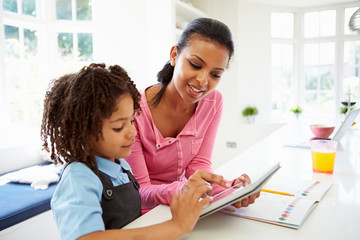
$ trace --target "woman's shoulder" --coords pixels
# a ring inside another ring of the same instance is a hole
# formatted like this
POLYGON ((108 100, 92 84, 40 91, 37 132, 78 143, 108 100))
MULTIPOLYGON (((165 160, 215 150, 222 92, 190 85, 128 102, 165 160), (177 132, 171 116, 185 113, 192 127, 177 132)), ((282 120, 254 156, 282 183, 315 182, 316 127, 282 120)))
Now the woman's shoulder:
POLYGON ((149 86, 140 90, 139 90, 141 97, 141 99, 140 104, 142 108, 146 107, 148 106, 148 102, 150 101, 153 96, 153 87, 154 85, 150 86, 149 86))
POLYGON ((207 101, 215 102, 216 105, 222 104, 223 100, 223 98, 221 92, 216 89, 215 89, 210 93, 202 100, 207 101))
POLYGON ((141 114, 136 116, 135 118, 138 122, 141 119, 150 119, 151 117, 150 105, 149 104, 156 95, 156 94, 158 91, 157 89, 158 85, 153 85, 139 91, 141 95, 140 108, 141 106, 141 114))
POLYGON ((213 92, 215 98, 219 100, 220 98, 222 101, 222 95, 220 91, 216 89, 214 89, 213 92))
POLYGON ((149 102, 151 102, 154 97, 155 97, 160 90, 161 89, 161 85, 157 84, 146 87, 140 91, 142 97, 144 101, 149 102))

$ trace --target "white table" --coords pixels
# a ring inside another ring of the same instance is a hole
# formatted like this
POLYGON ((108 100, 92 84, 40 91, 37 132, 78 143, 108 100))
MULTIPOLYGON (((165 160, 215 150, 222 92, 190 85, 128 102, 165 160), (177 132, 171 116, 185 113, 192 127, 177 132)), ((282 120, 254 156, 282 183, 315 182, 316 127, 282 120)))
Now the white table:
MULTIPOLYGON (((244 171, 250 173, 262 166, 266 166, 281 160, 282 167, 278 173, 284 175, 298 178, 326 180, 333 181, 334 184, 307 218, 301 228, 297 230, 241 218, 220 213, 216 213, 199 220, 193 231, 181 239, 290 239, 350 239, 360 239, 360 139, 358 130, 349 131, 339 146, 336 158, 334 175, 313 174, 310 149, 292 148, 283 145, 289 138, 292 133, 299 130, 287 125, 269 136, 217 169, 218 173, 229 179, 234 178, 244 171)), ((172 218, 168 206, 159 206, 126 226, 126 228, 132 228, 146 226, 172 218)))

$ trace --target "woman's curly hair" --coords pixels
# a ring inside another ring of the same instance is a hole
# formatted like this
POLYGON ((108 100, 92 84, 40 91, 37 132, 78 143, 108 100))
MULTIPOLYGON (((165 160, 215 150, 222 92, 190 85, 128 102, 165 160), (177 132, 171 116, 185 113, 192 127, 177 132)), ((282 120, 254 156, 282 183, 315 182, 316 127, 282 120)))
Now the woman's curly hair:
POLYGON ((51 153, 50 157, 55 164, 60 163, 83 162, 96 173, 98 173, 98 169, 93 151, 90 143, 91 136, 95 136, 97 141, 102 135, 102 123, 103 119, 110 118, 116 107, 119 98, 125 94, 129 94, 133 98, 135 114, 141 111, 139 102, 141 97, 134 83, 123 68, 117 65, 111 66, 107 69, 104 64, 97 64, 93 63, 86 67, 82 68, 79 72, 65 75, 54 81, 50 84, 51 89, 47 91, 45 97, 42 123, 41 128, 41 138, 44 149, 51 153))

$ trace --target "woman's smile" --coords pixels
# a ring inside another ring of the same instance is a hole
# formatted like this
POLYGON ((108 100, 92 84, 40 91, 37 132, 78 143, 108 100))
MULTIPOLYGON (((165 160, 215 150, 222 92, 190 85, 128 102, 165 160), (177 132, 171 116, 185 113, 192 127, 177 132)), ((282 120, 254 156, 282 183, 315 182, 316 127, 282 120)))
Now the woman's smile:
POLYGON ((192 85, 188 84, 187 83, 188 87, 188 90, 189 94, 193 96, 194 97, 199 97, 206 91, 201 89, 200 89, 192 85))

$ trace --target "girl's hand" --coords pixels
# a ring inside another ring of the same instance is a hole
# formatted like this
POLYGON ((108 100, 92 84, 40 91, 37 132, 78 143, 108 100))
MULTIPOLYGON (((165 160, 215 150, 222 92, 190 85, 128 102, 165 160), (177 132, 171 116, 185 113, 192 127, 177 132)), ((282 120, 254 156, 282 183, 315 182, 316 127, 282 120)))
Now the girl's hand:
MULTIPOLYGON (((259 197, 260 195, 260 191, 258 192, 253 194, 248 197, 241 200, 233 204, 232 205, 237 208, 244 207, 246 207, 255 202, 255 199, 259 197)), ((252 182, 247 174, 242 174, 240 177, 234 180, 232 186, 233 186, 242 182, 243 183, 242 186, 244 187, 252 182)))
POLYGON ((184 233, 190 232, 194 227, 199 217, 204 206, 210 203, 211 199, 208 195, 211 195, 212 191, 211 183, 216 183, 226 188, 230 187, 230 184, 226 182, 222 176, 211 173, 206 171, 198 170, 189 178, 187 182, 184 186, 181 194, 178 192, 173 196, 170 208, 172 215, 172 221, 177 224, 184 233))

